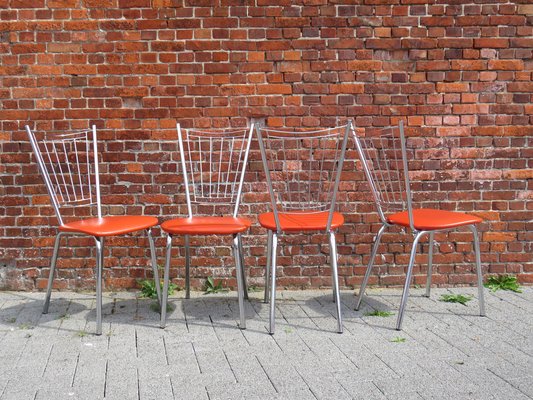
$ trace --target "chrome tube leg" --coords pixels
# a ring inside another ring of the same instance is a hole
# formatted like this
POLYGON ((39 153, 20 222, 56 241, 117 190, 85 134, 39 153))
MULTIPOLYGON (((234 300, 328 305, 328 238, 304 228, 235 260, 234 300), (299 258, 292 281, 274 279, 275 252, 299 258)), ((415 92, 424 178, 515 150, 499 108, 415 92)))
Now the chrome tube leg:
POLYGON ((185 238, 185 272, 186 276, 185 277, 185 281, 186 291, 185 298, 188 299, 190 298, 190 246, 189 235, 185 235, 184 240, 185 238))
POLYGON ((265 284, 264 303, 267 303, 269 300, 269 284, 271 267, 272 245, 272 240, 273 232, 270 230, 268 230, 267 245, 267 257, 266 261, 265 278, 265 284))
POLYGON ((151 255, 151 260, 153 271, 154 280, 157 294, 158 302, 161 307, 161 285, 158 268, 156 255, 156 251, 153 237, 150 229, 148 229, 147 234, 149 242, 151 255))
POLYGON ((275 329, 275 308, 276 286, 276 268, 277 248, 277 244, 278 238, 276 233, 273 233, 272 236, 271 259, 270 276, 271 280, 270 287, 270 312, 269 333, 274 335, 275 329))
POLYGON ((233 240, 233 249, 235 260, 236 267, 237 289, 238 299, 240 318, 240 323, 239 325, 240 329, 246 329, 245 311, 244 296, 243 271, 241 263, 240 250, 240 235, 234 235, 233 240))
POLYGON ((412 272, 415 261, 418 243, 421 237, 427 232, 421 231, 416 234, 411 250, 408 268, 401 300, 396 326, 396 330, 401 330, 403 320, 403 316, 406 305, 409 292, 409 288, 411 283, 412 277, 412 272))
POLYGON ((480 316, 486 316, 485 309, 484 296, 483 279, 483 275, 481 263, 480 250, 479 238, 478 234, 477 229, 474 225, 468 225, 469 229, 472 231, 474 239, 474 246, 476 262, 476 266, 478 289, 478 293, 480 312, 480 316))
POLYGON ((341 311, 341 307, 340 296, 338 274, 337 261, 337 248, 335 235, 332 230, 329 234, 331 260, 334 294, 336 306, 337 315, 338 333, 342 333, 343 331, 341 311))
POLYGON ((172 237, 169 233, 166 240, 166 250, 164 270, 163 287, 161 306, 161 314, 160 327, 165 329, 166 323, 166 316, 168 296, 169 275, 171 256, 172 241, 172 237))
POLYGON ((378 232, 374 241, 370 258, 359 292, 356 302, 355 311, 359 310, 362 300, 371 272, 374 262, 377 251, 383 234, 386 228, 386 225, 383 225, 378 232))
POLYGON ((428 268, 426 284, 426 291, 425 295, 426 297, 430 297, 430 293, 432 276, 432 271, 433 253, 434 237, 434 233, 432 230, 429 234, 429 239, 428 244, 429 242, 428 259, 428 268))
POLYGON ((247 300, 249 299, 247 286, 246 275, 246 271, 244 259, 244 254, 242 242, 242 235, 238 233, 239 250, 238 254, 239 253, 240 262, 242 273, 242 283, 243 287, 244 299, 247 300))
POLYGON ((49 276, 47 287, 47 292, 43 309, 43 314, 47 314, 48 312, 52 289, 54 276, 55 276, 55 270, 60 242, 62 234, 60 231, 56 236, 55 240, 52 258, 50 267, 49 276))
POLYGON ((96 247, 97 251, 96 260, 97 267, 96 270, 96 335, 102 335, 102 290, 103 268, 104 242, 104 237, 95 237, 96 247))

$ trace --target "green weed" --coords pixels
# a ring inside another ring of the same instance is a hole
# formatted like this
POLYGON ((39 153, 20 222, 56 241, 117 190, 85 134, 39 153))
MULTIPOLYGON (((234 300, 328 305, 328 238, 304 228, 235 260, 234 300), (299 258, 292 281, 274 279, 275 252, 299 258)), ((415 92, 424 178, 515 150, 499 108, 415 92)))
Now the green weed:
POLYGON ((213 294, 223 292, 227 292, 228 290, 227 288, 223 288, 222 283, 222 281, 219 281, 215 284, 213 277, 209 276, 206 280, 205 284, 204 285, 204 293, 205 295, 209 294, 213 294))
POLYGON ((504 275, 498 275, 496 276, 489 276, 484 286, 488 288, 493 292, 500 290, 505 290, 512 291, 518 293, 523 293, 517 281, 516 276, 504 275))
MULTIPOLYGON (((154 279, 145 279, 137 281, 141 285, 140 292, 140 297, 145 298, 157 299, 157 292, 154 279)), ((174 295, 175 291, 179 289, 177 285, 169 281, 168 291, 168 295, 174 295)), ((162 292, 163 280, 160 283, 161 294, 162 292)))
POLYGON ((391 342, 398 343, 402 343, 406 341, 406 338, 400 337, 398 336, 396 337, 392 339, 391 338, 391 342))
POLYGON ((375 311, 367 312, 363 315, 366 316, 371 316, 384 317, 388 317, 394 315, 394 313, 389 311, 373 310, 375 311))
POLYGON ((467 296, 460 294, 443 294, 440 299, 440 301, 452 303, 459 303, 466 306, 466 303, 471 300, 472 300, 473 296, 467 296))

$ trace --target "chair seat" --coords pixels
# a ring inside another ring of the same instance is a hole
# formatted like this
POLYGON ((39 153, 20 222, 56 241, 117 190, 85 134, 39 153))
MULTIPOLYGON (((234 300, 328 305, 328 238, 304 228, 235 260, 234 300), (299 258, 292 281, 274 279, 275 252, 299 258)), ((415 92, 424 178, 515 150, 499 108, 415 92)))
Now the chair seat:
MULTIPOLYGON (((425 230, 429 231, 449 229, 462 226, 476 224, 482 222, 482 219, 478 217, 462 213, 435 209, 414 209, 413 212, 414 227, 418 230, 425 230)), ((395 225, 399 225, 405 227, 409 227, 409 218, 407 210, 388 216, 388 222, 395 225)))
POLYGON ((77 232, 99 237, 120 235, 129 233, 150 228, 158 224, 158 219, 150 216, 107 216, 109 217, 98 218, 94 218, 76 221, 65 224, 59 227, 59 230, 63 232, 77 232))
POLYGON ((237 217, 238 218, 223 216, 225 217, 204 217, 178 218, 167 221, 160 225, 164 231, 170 234, 187 235, 206 235, 219 234, 223 235, 228 234, 237 234, 248 230, 252 223, 251 221, 245 218, 237 217))
MULTIPOLYGON (((287 232, 316 231, 324 231, 326 228, 329 212, 299 212, 297 213, 278 213, 279 218, 282 231, 287 232)), ((259 222, 264 228, 275 231, 277 229, 273 212, 259 214, 259 222)), ((331 229, 335 229, 343 225, 344 221, 343 215, 334 211, 331 225, 331 229)))

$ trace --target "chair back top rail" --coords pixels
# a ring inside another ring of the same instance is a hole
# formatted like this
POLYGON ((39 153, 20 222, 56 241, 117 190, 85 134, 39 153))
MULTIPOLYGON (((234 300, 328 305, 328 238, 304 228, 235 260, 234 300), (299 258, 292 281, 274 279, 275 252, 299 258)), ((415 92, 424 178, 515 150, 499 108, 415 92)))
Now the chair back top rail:
POLYGON ((233 206, 232 215, 237 218, 238 213, 252 136, 254 130, 253 123, 250 127, 206 130, 198 129, 186 129, 177 124, 178 140, 180 155, 180 161, 186 195, 187 206, 189 217, 193 217, 192 204, 224 204, 233 206))
POLYGON ((61 208, 66 206, 72 207, 96 205, 98 218, 102 217, 100 196, 97 139, 96 129, 95 125, 86 130, 57 132, 53 131, 43 132, 32 131, 27 124, 26 130, 41 173, 44 179, 54 209, 60 225, 64 223, 61 213, 61 208))
POLYGON ((365 136, 357 135, 353 129, 353 135, 360 160, 374 199, 378 214, 383 224, 388 224, 386 215, 407 210, 411 229, 415 232, 413 217, 406 144, 402 120, 398 126, 376 129, 366 129, 365 136))
POLYGON ((280 232, 279 212, 286 213, 315 212, 328 212, 327 230, 329 231, 331 224, 335 207, 335 203, 347 145, 347 141, 351 127, 351 120, 345 125, 323 129, 294 131, 263 127, 256 127, 266 179, 277 229, 280 232))

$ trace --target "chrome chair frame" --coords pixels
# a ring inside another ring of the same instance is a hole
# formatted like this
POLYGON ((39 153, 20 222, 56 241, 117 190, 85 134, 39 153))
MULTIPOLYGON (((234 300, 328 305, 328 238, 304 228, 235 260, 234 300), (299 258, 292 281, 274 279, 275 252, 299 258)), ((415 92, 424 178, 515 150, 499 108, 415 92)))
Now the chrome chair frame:
MULTIPOLYGON (((401 165, 403 180, 399 180, 405 191, 405 200, 381 193, 379 186, 379 176, 373 174, 365 152, 366 148, 362 144, 362 140, 353 129, 352 131, 356 146, 366 178, 369 184, 382 225, 376 235, 367 267, 356 302, 355 310, 359 310, 365 290, 367 285, 382 236, 389 226, 398 226, 388 221, 385 208, 390 205, 397 206, 402 203, 402 208, 408 212, 409 228, 414 237, 413 243, 410 254, 409 261, 396 324, 396 329, 401 330, 405 310, 409 293, 418 244, 421 238, 425 235, 429 236, 428 268, 425 291, 425 296, 429 298, 431 284, 433 255, 434 233, 456 230, 458 228, 427 230, 417 230, 414 225, 413 209, 407 156, 405 135, 402 120, 398 128, 401 151, 401 165)), ((472 232, 473 236, 477 278, 480 316, 485 316, 485 312, 482 271, 478 233, 475 224, 465 225, 472 232)), ((388 176, 380 176, 384 179, 391 179, 390 170, 388 176)))
MULTIPOLYGON (((276 231, 267 228, 267 255, 265 275, 265 285, 264 302, 267 303, 270 299, 269 322, 269 334, 275 334, 275 306, 276 284, 276 268, 278 241, 279 236, 284 233, 281 227, 278 208, 280 202, 272 183, 271 172, 268 163, 263 132, 268 131, 278 137, 293 135, 292 139, 317 139, 325 137, 334 129, 344 129, 344 133, 340 135, 341 141, 340 157, 334 174, 335 178, 329 203, 325 208, 329 214, 325 231, 328 235, 330 250, 330 259, 332 270, 333 299, 336 304, 337 322, 337 333, 343 333, 339 283, 338 278, 338 261, 335 231, 331 229, 332 220, 336 204, 336 199, 346 151, 348 138, 352 126, 350 119, 346 125, 333 128, 311 131, 297 132, 271 129, 257 126, 256 130, 269 193, 271 201, 271 206, 276 226, 276 231)), ((297 200, 293 202, 291 197, 288 213, 295 211, 305 211, 306 205, 311 208, 313 212, 324 208, 322 204, 314 204, 310 199, 306 201, 297 200)), ((309 160, 313 157, 310 153, 309 160)), ((309 171, 309 177, 313 171, 309 171)), ((283 146, 283 151, 287 150, 283 146)), ((300 175, 298 170, 298 179, 300 175)), ((282 209, 286 207, 281 205, 282 209)))
MULTIPOLYGON (((72 132, 55 133, 56 138, 42 141, 49 165, 58 165, 57 170, 53 169, 51 175, 34 132, 26 124, 25 128, 29 138, 40 172, 43 177, 53 207, 60 226, 65 225, 60 211, 63 206, 79 207, 83 206, 96 207, 97 217, 102 218, 96 125, 92 125, 91 129, 72 132), (79 139, 86 150, 85 159, 87 170, 87 176, 82 175, 79 150, 76 143, 79 139), (60 161, 61 155, 57 154, 62 150, 67 154, 67 148, 71 144, 74 149, 76 158, 71 162, 67 159, 60 161), (91 181, 91 164, 93 168, 94 181, 91 181), (92 150, 92 157, 88 154, 92 150), (57 149, 56 145, 62 146, 57 149)), ((96 335, 102 335, 102 284, 104 249, 104 237, 92 236, 95 241, 96 251, 96 335)), ((63 235, 88 235, 80 232, 63 232, 59 231, 56 235, 50 268, 45 301, 43 308, 43 315, 48 313, 60 242, 63 235)), ((146 231, 150 247, 152 267, 155 281, 159 282, 154 240, 150 227, 146 231)), ((161 301, 160 284, 156 284, 156 289, 159 303, 161 301)))
MULTIPOLYGON (((211 181, 211 169, 208 174, 209 182, 195 182, 193 171, 195 164, 192 160, 194 152, 191 148, 191 143, 185 143, 180 123, 177 127, 180 156, 180 164, 183 176, 183 184, 185 188, 188 218, 194 217, 192 204, 230 204, 234 202, 232 217, 237 218, 241 200, 242 190, 254 127, 254 123, 248 128, 234 129, 208 130, 185 129, 188 140, 190 132, 205 136, 207 142, 209 138, 210 158, 209 167, 218 164, 217 176, 218 182, 211 181), (235 145, 235 133, 249 131, 243 138, 243 142, 239 150, 238 163, 233 182, 229 180, 231 176, 228 163, 226 174, 227 183, 220 183, 224 178, 222 153, 217 161, 213 164, 212 154, 214 149, 215 139, 221 139, 220 154, 222 151, 224 138, 228 137, 233 140, 229 162, 231 162, 235 145), (186 157, 185 144, 187 144, 187 155, 186 157), (229 194, 227 189, 230 184, 229 194), (224 196, 220 190, 224 190, 224 196), (208 191, 207 196, 204 190, 208 191), (199 184, 200 190, 197 190, 199 184)), ((232 241, 232 248, 235 259, 240 322, 239 327, 246 330, 244 300, 248 298, 242 242, 242 234, 233 234, 232 241)), ((166 244, 160 328, 165 328, 167 307, 172 243, 173 234, 167 233, 166 244)), ((185 269, 186 299, 190 299, 190 235, 184 234, 185 258, 185 269)), ((203 164, 199 159, 200 178, 204 175, 203 164)), ((200 138, 200 151, 203 143, 200 138)))

